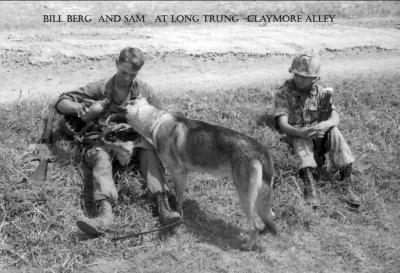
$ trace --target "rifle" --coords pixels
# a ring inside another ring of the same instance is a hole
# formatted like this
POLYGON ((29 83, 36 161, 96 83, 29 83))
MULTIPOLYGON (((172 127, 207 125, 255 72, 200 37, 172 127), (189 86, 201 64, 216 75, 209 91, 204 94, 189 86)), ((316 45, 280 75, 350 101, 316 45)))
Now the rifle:
POLYGON ((53 137, 53 105, 49 105, 49 114, 44 120, 45 125, 44 130, 39 141, 39 143, 35 144, 29 144, 28 150, 32 152, 31 155, 31 161, 39 161, 39 164, 35 171, 27 178, 28 181, 39 182, 45 182, 46 180, 48 163, 54 161, 55 157, 51 155, 52 151, 53 137))
POLYGON ((321 112, 318 119, 318 122, 320 122, 328 120, 332 112, 332 101, 333 89, 331 88, 326 88, 325 90, 326 92, 322 100, 320 110, 321 112))
MULTIPOLYGON (((332 111, 332 101, 333 89, 331 88, 325 88, 326 92, 322 99, 322 101, 320 104, 320 114, 318 119, 318 123, 324 121, 328 120, 330 118, 332 111)), ((318 165, 322 165, 325 161, 324 155, 322 153, 324 152, 327 139, 326 135, 326 133, 324 138, 316 138, 314 142, 315 151, 314 153, 316 156, 316 160, 318 165), (317 158, 319 157, 324 157, 322 158, 317 158)))

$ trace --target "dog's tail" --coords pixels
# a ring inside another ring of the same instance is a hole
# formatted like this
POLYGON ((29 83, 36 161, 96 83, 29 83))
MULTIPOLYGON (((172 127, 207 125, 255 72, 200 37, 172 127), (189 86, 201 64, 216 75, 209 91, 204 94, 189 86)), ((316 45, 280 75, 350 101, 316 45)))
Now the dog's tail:
POLYGON ((261 189, 258 195, 256 202, 257 213, 263 222, 265 227, 259 232, 261 236, 269 231, 274 235, 277 235, 277 228, 274 222, 274 214, 272 210, 271 204, 272 200, 273 173, 273 166, 272 162, 269 157, 269 160, 262 161, 262 184, 261 189))

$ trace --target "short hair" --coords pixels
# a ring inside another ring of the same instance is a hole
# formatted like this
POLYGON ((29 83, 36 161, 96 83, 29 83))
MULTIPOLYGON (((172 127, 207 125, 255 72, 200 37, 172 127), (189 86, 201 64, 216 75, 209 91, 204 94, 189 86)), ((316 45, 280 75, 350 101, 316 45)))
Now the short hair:
POLYGON ((119 59, 118 59, 120 63, 124 63, 123 62, 131 64, 135 70, 140 70, 143 65, 145 61, 145 56, 143 52, 140 49, 132 47, 127 47, 123 49, 122 49, 119 56, 119 59))

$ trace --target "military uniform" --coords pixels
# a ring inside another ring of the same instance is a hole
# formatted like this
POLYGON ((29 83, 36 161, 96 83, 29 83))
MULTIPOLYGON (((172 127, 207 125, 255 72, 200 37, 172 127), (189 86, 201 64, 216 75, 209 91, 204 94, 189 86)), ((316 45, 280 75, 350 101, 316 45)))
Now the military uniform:
MULTIPOLYGON (((132 82, 130 89, 130 93, 124 101, 115 102, 113 97, 115 76, 110 79, 104 80, 86 85, 86 86, 72 91, 61 94, 56 103, 55 108, 60 101, 66 99, 78 103, 83 103, 85 99, 100 102, 104 107, 103 111, 96 118, 93 125, 85 132, 82 138, 86 146, 84 154, 85 160, 92 168, 93 186, 93 193, 94 201, 100 205, 99 216, 91 219, 82 217, 77 220, 77 224, 80 229, 89 234, 101 234, 105 228, 112 224, 112 211, 111 204, 115 204, 118 198, 118 193, 113 180, 112 173, 112 162, 117 159, 121 162, 116 151, 115 151, 100 138, 106 126, 106 121, 109 116, 118 112, 115 107, 123 105, 130 100, 140 97, 145 97, 149 103, 158 108, 162 106, 160 101, 155 95, 154 91, 145 83, 136 79, 132 82)), ((141 173, 147 184, 147 192, 150 197, 155 197, 159 206, 160 220, 162 224, 167 225, 179 218, 179 214, 171 210, 168 204, 168 199, 166 194, 170 189, 164 177, 161 163, 154 149, 136 148, 132 149, 133 146, 129 144, 130 138, 124 142, 118 141, 120 146, 127 155, 127 159, 122 164, 126 164, 129 160, 131 156, 135 155, 139 161, 141 173)), ((84 123, 78 117, 74 119, 84 123)))
MULTIPOLYGON (((277 122, 281 116, 287 116, 288 125, 297 128, 316 125, 321 117, 327 118, 323 114, 326 98, 330 98, 328 90, 316 84, 319 78, 320 74, 321 63, 318 55, 311 52, 305 52, 295 57, 292 62, 289 72, 293 74, 293 79, 287 80, 277 93, 275 97, 275 103, 274 118, 277 122), (296 87, 296 82, 304 89, 300 90, 296 87)), ((298 169, 299 176, 304 184, 304 197, 308 204, 315 208, 320 205, 319 195, 313 175, 313 170, 322 165, 325 160, 325 154, 328 153, 333 166, 340 171, 341 181, 341 186, 339 188, 345 201, 352 205, 357 206, 361 205, 361 199, 352 189, 352 180, 351 175, 354 158, 348 145, 343 136, 337 127, 331 127, 324 135, 322 139, 313 140, 291 135, 287 136, 288 143, 293 147, 294 152, 299 160, 298 169)), ((330 113, 336 110, 335 106, 329 102, 331 109, 325 113, 330 113)))
MULTIPOLYGON (((112 162, 116 157, 107 149, 104 146, 100 141, 92 145, 86 150, 85 157, 86 162, 93 168, 93 178, 94 200, 99 201, 104 199, 108 199, 114 202, 118 199, 118 194, 112 176, 112 162)), ((146 149, 138 148, 137 151, 131 151, 132 153, 136 152, 140 163, 141 172, 144 177, 147 184, 149 194, 152 196, 159 192, 164 192, 169 190, 168 184, 164 180, 157 155, 153 149, 146 149)), ((56 104, 63 99, 67 99, 75 102, 82 103, 84 99, 91 99, 97 101, 107 98, 112 102, 112 93, 114 89, 114 77, 108 80, 104 80, 90 84, 84 87, 62 94, 59 98, 56 104)), ((134 99, 139 96, 146 97, 149 103, 161 109, 161 103, 155 95, 152 89, 146 84, 136 79, 131 86, 130 94, 126 100, 120 104, 124 104, 129 100, 134 99)), ((97 134, 101 134, 101 132, 104 128, 107 117, 115 112, 107 106, 103 113, 98 118, 96 123, 93 128, 85 133, 93 137, 97 134)))
MULTIPOLYGON (((311 126, 317 124, 321 111, 321 103, 326 94, 326 90, 320 86, 315 84, 312 86, 310 92, 305 96, 296 89, 292 80, 287 80, 284 85, 280 87, 278 92, 275 97, 275 105, 274 116, 275 120, 284 115, 288 116, 288 123, 295 127, 311 126)), ((348 145, 340 131, 336 126, 330 129, 329 133, 326 137, 328 142, 326 146, 321 150, 328 153, 333 165, 337 169, 342 168, 354 162, 354 158, 348 145)), ((288 136, 287 141, 293 148, 294 152, 299 160, 298 168, 300 169, 308 167, 315 168, 320 165, 321 155, 314 155, 314 149, 315 142, 311 139, 306 139, 299 137, 288 136)), ((335 106, 332 106, 332 110, 336 111, 335 106)))

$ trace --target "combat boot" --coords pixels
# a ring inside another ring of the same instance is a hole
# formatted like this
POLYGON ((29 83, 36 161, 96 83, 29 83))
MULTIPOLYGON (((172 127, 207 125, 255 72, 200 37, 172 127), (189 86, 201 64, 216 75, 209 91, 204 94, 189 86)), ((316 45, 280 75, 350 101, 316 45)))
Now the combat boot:
POLYGON ((102 200, 98 202, 97 217, 93 218, 83 217, 79 217, 76 223, 79 229, 89 235, 99 235, 103 234, 108 226, 112 225, 113 221, 112 206, 110 202, 106 200, 102 200))
POLYGON ((304 194, 304 198, 307 204, 312 206, 315 209, 319 207, 320 203, 317 190, 312 172, 312 168, 308 167, 304 168, 299 170, 299 176, 302 180, 304 184, 303 192, 304 194))
POLYGON ((340 172, 341 182, 340 189, 339 189, 345 202, 346 202, 350 205, 355 207, 359 207, 361 204, 361 198, 354 192, 353 187, 353 179, 351 178, 352 166, 351 164, 342 169, 340 172))
POLYGON ((161 225, 166 226, 178 221, 180 219, 180 215, 179 213, 172 210, 171 209, 168 201, 168 197, 166 193, 158 193, 156 197, 157 204, 158 206, 159 218, 161 225))

